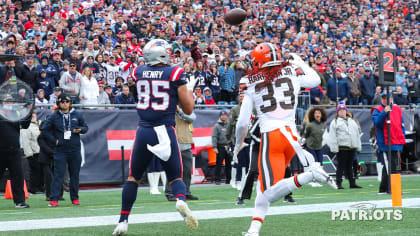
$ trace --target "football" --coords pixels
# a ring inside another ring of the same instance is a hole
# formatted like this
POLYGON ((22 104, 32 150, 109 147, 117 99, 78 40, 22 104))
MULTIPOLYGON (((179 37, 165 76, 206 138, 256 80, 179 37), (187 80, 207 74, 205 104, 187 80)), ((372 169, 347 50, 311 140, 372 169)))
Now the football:
POLYGON ((236 25, 240 24, 245 20, 247 16, 247 12, 244 10, 239 8, 235 8, 227 12, 224 16, 224 21, 228 24, 232 25, 236 25))

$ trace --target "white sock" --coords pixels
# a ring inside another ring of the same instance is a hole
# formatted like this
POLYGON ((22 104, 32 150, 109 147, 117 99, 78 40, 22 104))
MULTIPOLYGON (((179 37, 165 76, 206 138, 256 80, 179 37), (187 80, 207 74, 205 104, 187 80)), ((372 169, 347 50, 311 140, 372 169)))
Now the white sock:
POLYGON ((250 227, 248 231, 250 233, 259 232, 261 228, 262 224, 262 222, 258 220, 252 220, 250 227))
POLYGON ((255 221, 254 219, 257 218, 261 219, 263 221, 268 210, 270 203, 268 200, 261 191, 259 182, 258 181, 257 188, 257 195, 255 200, 255 204, 253 218, 253 221, 255 221))
POLYGON ((289 177, 278 182, 274 185, 270 187, 270 188, 264 191, 264 195, 269 202, 275 202, 279 200, 291 192, 298 188, 298 187, 295 182, 295 177, 289 177))

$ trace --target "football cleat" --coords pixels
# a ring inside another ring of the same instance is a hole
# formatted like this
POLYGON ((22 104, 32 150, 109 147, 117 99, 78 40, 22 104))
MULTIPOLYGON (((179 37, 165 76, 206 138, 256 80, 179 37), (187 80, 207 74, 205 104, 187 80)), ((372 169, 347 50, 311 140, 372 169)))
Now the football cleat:
POLYGON ((58 201, 50 201, 48 205, 50 207, 58 207, 59 206, 58 201))
POLYGON ((198 229, 198 220, 193 216, 191 211, 188 207, 188 206, 185 202, 181 200, 177 200, 176 207, 177 210, 181 215, 184 219, 188 227, 194 230, 198 229))
POLYGON ((120 221, 114 230, 112 234, 112 235, 116 236, 114 235, 125 235, 127 233, 128 229, 128 223, 126 219, 125 221, 121 222, 120 221))
POLYGON ((321 183, 325 183, 329 185, 332 188, 336 190, 337 189, 338 189, 336 184, 332 177, 327 174, 322 167, 319 162, 312 162, 309 167, 309 171, 311 171, 314 180, 321 183))

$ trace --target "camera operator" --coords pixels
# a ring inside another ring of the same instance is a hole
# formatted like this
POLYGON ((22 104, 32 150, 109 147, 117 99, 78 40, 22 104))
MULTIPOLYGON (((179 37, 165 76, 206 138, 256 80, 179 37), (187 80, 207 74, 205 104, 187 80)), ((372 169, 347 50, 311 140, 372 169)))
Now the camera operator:
MULTIPOLYGON (((8 168, 11 181, 11 183, 13 198, 16 208, 29 208, 30 206, 25 202, 24 183, 24 175, 22 165, 22 160, 20 150, 20 129, 27 129, 30 125, 32 116, 30 114, 26 119, 13 122, 4 119, 0 116, 0 178, 2 177, 6 168, 8 168)), ((19 112, 15 110, 13 105, 14 101, 13 97, 9 94, 5 94, 3 98, 2 110, 0 109, 2 116, 16 117, 20 116, 19 112)))

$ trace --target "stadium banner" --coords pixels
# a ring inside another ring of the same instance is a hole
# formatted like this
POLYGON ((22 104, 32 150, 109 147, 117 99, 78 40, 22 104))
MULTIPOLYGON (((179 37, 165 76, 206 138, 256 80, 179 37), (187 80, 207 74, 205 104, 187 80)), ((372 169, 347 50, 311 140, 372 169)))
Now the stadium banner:
MULTIPOLYGON (((82 167, 80 173, 80 184, 94 184, 117 183, 121 183, 121 146, 124 146, 125 172, 126 177, 129 171, 129 159, 138 123, 138 117, 135 110, 80 110, 88 125, 89 130, 86 134, 81 136, 82 144, 82 167)), ((206 147, 211 146, 211 138, 212 128, 218 120, 220 110, 207 110, 194 110, 197 117, 193 125, 193 142, 194 140, 193 153, 198 156, 206 147)), ((363 133, 362 142, 368 142, 369 138, 369 129, 372 124, 369 109, 350 109, 353 113, 355 118, 359 121, 363 133)), ((412 111, 403 110, 406 130, 411 130, 414 115, 412 111)), ((195 168, 206 168, 206 161, 197 157, 195 164, 195 168)), ((38 119, 43 120, 52 110, 38 110, 38 119)), ((328 125, 335 115, 335 109, 328 109, 328 125)), ((415 113, 420 113, 417 109, 415 113)))

